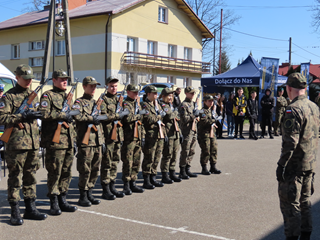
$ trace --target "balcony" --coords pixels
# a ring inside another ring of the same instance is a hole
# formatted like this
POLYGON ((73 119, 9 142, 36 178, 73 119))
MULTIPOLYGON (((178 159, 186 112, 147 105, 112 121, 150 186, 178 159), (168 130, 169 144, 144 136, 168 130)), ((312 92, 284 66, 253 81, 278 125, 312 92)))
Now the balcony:
POLYGON ((133 66, 138 66, 140 67, 153 68, 171 70, 196 73, 202 74, 206 74, 210 73, 210 63, 206 62, 195 61, 175 58, 141 53, 135 52, 125 52, 121 60, 121 64, 133 66))

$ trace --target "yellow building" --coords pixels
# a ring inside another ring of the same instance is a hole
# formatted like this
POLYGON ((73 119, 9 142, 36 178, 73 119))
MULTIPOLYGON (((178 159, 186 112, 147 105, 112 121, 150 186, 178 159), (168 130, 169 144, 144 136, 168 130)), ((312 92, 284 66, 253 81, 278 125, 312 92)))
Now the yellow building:
MULTIPOLYGON (((95 77, 101 84, 105 84, 105 79, 110 76, 118 78, 121 83, 130 82, 135 83, 170 82, 180 87, 191 85, 195 87, 200 86, 201 74, 210 72, 210 64, 202 62, 202 40, 207 37, 212 39, 213 35, 187 4, 184 0, 99 0, 95 1, 77 0, 69 0, 69 9, 71 40, 74 72, 74 76, 81 79, 89 75, 95 77)), ((45 8, 43 11, 27 13, 0 23, 0 62, 12 71, 21 63, 27 63, 33 67, 37 79, 41 78, 49 10, 45 8)), ((61 68, 66 69, 64 37, 56 36, 55 45, 55 69, 61 68)), ((58 15, 55 20, 61 20, 58 15)), ((49 75, 51 76, 52 66, 49 75)))

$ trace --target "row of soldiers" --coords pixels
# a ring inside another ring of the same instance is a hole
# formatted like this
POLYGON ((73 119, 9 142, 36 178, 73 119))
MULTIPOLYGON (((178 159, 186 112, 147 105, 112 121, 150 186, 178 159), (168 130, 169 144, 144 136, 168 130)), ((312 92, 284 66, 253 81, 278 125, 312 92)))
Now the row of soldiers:
POLYGON ((8 198, 11 208, 11 215, 10 222, 14 225, 23 225, 23 220, 20 215, 19 203, 20 199, 20 189, 22 185, 25 207, 24 219, 44 220, 48 216, 37 211, 35 203, 36 195, 36 179, 35 174, 39 167, 38 151, 40 146, 45 149, 45 165, 48 173, 47 178, 48 196, 50 200, 50 215, 60 215, 62 211, 73 212, 77 210, 77 206, 71 206, 66 199, 69 186, 72 177, 71 170, 75 152, 74 147, 74 141, 77 147, 77 169, 79 173, 78 185, 80 193, 78 204, 87 207, 101 202, 91 194, 100 173, 101 185, 103 190, 102 199, 112 200, 136 193, 142 193, 146 189, 152 189, 193 177, 197 177, 190 169, 195 150, 198 129, 198 141, 202 150, 200 160, 202 167, 202 174, 206 175, 222 173, 216 168, 217 154, 217 144, 215 134, 216 120, 213 97, 209 95, 204 97, 204 108, 199 111, 197 103, 192 101, 196 90, 192 86, 185 89, 186 99, 178 109, 172 107, 173 91, 166 87, 161 93, 161 101, 158 101, 157 88, 152 85, 146 86, 143 102, 140 107, 139 87, 131 83, 126 87, 127 97, 121 106, 117 93, 118 79, 114 78, 107 78, 107 93, 102 94, 97 101, 93 99, 98 82, 92 76, 84 77, 82 84, 85 93, 73 103, 68 105, 71 96, 66 92, 69 75, 63 70, 54 71, 52 75, 53 89, 43 93, 39 99, 29 88, 34 77, 32 67, 23 64, 18 66, 15 72, 17 81, 16 86, 6 92, 0 100, 0 124, 6 124, 6 130, 11 129, 11 134, 6 141, 5 159, 9 170, 8 185, 8 198), (117 174, 117 168, 120 158, 123 162, 122 170, 123 192, 116 191, 115 182, 117 174), (144 154, 142 165, 142 170, 144 182, 142 187, 135 185, 140 166, 141 150, 144 154), (176 158, 181 144, 181 149, 179 166, 181 171, 178 177, 175 173, 176 158), (162 181, 156 181, 157 167, 161 159, 160 167, 162 174, 162 181), (42 119, 41 134, 37 125, 37 119, 42 119), (211 165, 210 171, 206 168, 209 161, 211 165), (27 100, 26 109, 23 104, 27 100))

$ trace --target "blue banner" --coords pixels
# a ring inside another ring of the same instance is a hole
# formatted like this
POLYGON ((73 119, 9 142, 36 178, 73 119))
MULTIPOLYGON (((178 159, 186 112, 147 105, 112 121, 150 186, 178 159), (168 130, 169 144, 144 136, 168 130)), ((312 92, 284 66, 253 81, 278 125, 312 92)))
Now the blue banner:
POLYGON ((309 98, 309 74, 310 66, 310 62, 306 63, 301 63, 301 69, 300 73, 306 78, 308 86, 307 84, 307 94, 309 98))

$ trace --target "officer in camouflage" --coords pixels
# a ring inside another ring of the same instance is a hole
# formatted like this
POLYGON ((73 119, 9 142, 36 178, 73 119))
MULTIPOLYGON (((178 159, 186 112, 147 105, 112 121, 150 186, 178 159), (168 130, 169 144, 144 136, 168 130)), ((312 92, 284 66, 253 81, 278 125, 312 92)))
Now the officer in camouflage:
POLYGON ((100 200, 95 199, 92 194, 92 190, 97 180, 98 176, 102 153, 102 149, 104 145, 104 141, 102 129, 100 122, 97 116, 91 116, 91 114, 96 102, 93 98, 97 84, 100 85, 94 77, 88 76, 83 79, 84 95, 80 98, 75 100, 72 110, 79 110, 81 114, 74 116, 76 122, 77 144, 78 149, 77 160, 77 169, 79 173, 79 180, 78 185, 80 193, 80 198, 78 202, 80 206, 90 207, 93 204, 99 204, 100 200), (92 127, 90 130, 90 134, 88 144, 84 144, 83 140, 88 128, 89 124, 93 124, 97 128, 96 132, 92 127))
POLYGON ((5 146, 5 158, 7 162, 7 166, 9 171, 8 182, 8 198, 11 208, 11 216, 10 221, 12 225, 23 225, 23 220, 20 215, 19 205, 20 197, 20 189, 22 185, 25 206, 24 219, 43 220, 47 218, 47 214, 41 214, 36 208, 35 202, 36 196, 36 179, 35 174, 38 169, 40 164, 38 156, 39 146, 39 130, 36 119, 42 117, 41 113, 36 111, 39 104, 39 98, 35 97, 33 101, 30 105, 28 111, 21 114, 15 114, 16 110, 20 107, 24 99, 29 96, 32 92, 29 88, 34 77, 32 68, 26 64, 22 64, 17 67, 15 72, 17 81, 16 86, 7 91, 0 100, 0 124, 5 124, 7 129, 13 127, 11 135, 5 146), (23 128, 19 127, 18 123, 22 123, 23 128))
POLYGON ((144 127, 142 123, 142 109, 139 102, 140 98, 138 97, 139 87, 133 84, 129 84, 127 87, 127 98, 123 103, 124 109, 128 109, 129 114, 123 118, 122 123, 123 123, 124 141, 123 145, 121 149, 121 158, 123 163, 122 168, 122 178, 124 185, 123 192, 127 195, 131 195, 132 192, 143 193, 144 189, 137 186, 136 184, 137 176, 139 171, 141 159, 141 149, 145 143, 145 134, 144 127), (135 138, 135 130, 137 130, 138 135, 135 138))
POLYGON ((276 100, 276 114, 274 126, 274 134, 275 136, 279 136, 279 134, 278 129, 280 128, 281 129, 280 125, 281 125, 285 111, 285 109, 287 106, 287 100, 283 97, 284 89, 280 87, 278 90, 278 96, 276 100))
POLYGON ((280 206, 284 221, 285 236, 287 240, 298 240, 300 235, 300 240, 309 240, 312 230, 312 222, 310 197, 312 194, 312 180, 316 164, 316 157, 318 145, 319 115, 319 110, 317 105, 307 99, 306 92, 307 83, 305 77, 299 73, 293 73, 287 78, 286 88, 289 98, 293 100, 290 105, 286 107, 282 130, 282 149, 276 172, 278 183, 278 192, 280 200, 280 206))
POLYGON ((48 193, 47 195, 50 199, 50 206, 51 204, 50 213, 53 215, 60 215, 61 211, 72 212, 76 211, 77 207, 69 205, 66 199, 67 192, 71 181, 72 175, 71 171, 74 155, 74 150, 73 146, 74 140, 74 136, 73 117, 67 113, 62 112, 64 102, 67 96, 66 92, 68 79, 70 78, 64 70, 60 69, 52 73, 53 89, 45 92, 41 96, 39 109, 43 115, 41 137, 41 141, 40 146, 46 149, 45 162, 46 168, 48 172, 47 179, 48 193), (62 124, 61 129, 59 143, 53 142, 54 135, 58 127, 58 121, 65 121, 68 127, 68 128, 62 124))

